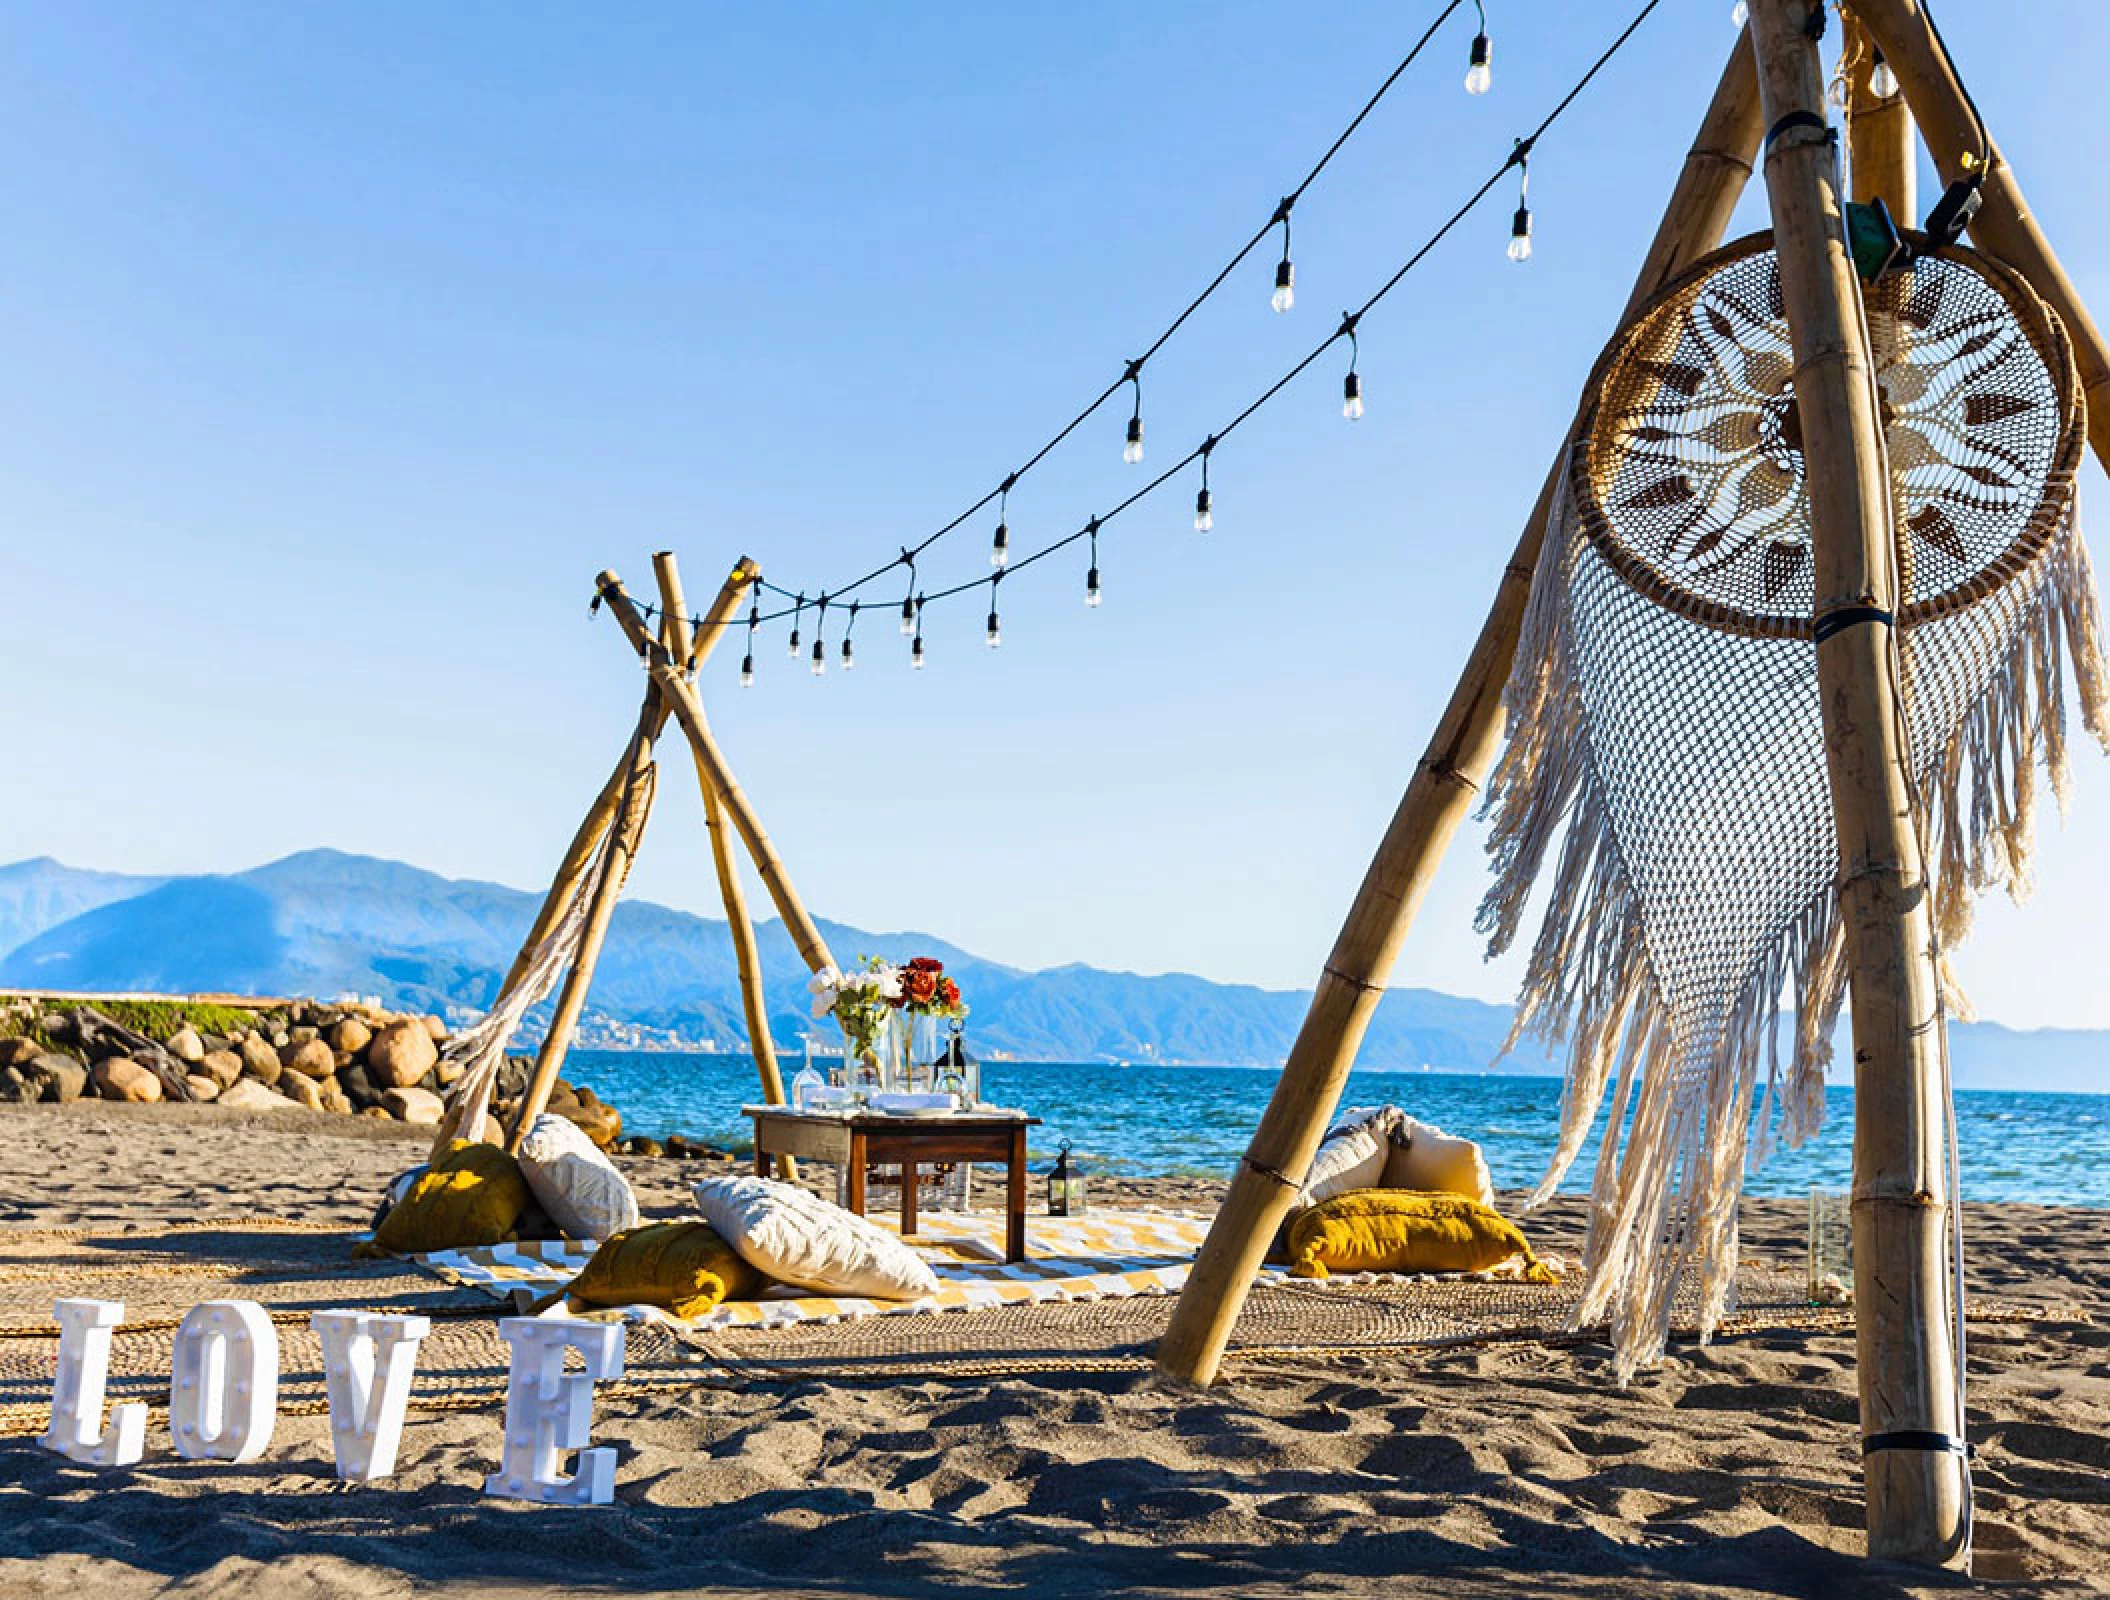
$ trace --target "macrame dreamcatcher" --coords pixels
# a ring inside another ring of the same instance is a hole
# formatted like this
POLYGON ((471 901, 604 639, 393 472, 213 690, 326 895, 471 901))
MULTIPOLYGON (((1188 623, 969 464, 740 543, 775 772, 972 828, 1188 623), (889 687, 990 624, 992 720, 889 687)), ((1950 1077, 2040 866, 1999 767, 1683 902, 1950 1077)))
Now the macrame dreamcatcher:
MULTIPOLYGON (((1718 250, 1627 323, 1594 372, 1507 692, 1510 734, 1488 798, 1496 879, 1479 916, 1494 952, 1509 946, 1557 836, 1562 837, 1516 1023, 1569 1049, 1558 1152, 1532 1203, 1548 1197, 1578 1154, 1615 1083, 1595 1179, 1581 1320, 1611 1320, 1621 1380, 1661 1353, 1681 1276, 1696 1273, 1703 1331, 1725 1311, 1736 1262, 1735 1216, 1761 1069, 1760 1158, 1775 1124, 1792 1144, 1816 1132, 1845 974, 1812 621, 1814 578, 1793 356, 1769 234, 1718 250), (1792 1046, 1779 1047, 1784 1005, 1796 1013, 1792 1046)), ((2105 736, 2094 583, 2073 513, 2084 408, 2065 331, 2015 273, 1982 255, 1952 249, 1863 287, 1888 462, 1901 606, 1896 633, 1938 936, 1945 946, 1964 936, 1975 890, 2026 892, 2035 763, 2042 759, 2064 801, 2064 692, 2070 669, 2090 732, 2105 736)))

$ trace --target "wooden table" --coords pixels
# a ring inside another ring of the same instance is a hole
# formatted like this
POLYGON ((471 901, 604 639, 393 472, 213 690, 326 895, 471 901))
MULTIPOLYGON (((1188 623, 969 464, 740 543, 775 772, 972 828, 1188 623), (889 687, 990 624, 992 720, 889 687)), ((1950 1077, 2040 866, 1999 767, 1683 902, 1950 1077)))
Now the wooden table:
POLYGON ((865 1214, 867 1168, 875 1163, 901 1166, 901 1232, 906 1238, 917 1228, 916 1176, 919 1163, 972 1162, 1007 1165, 1008 1175, 1006 1261, 1025 1259, 1026 1171, 1026 1129, 1040 1124, 1040 1119, 1016 1112, 973 1111, 926 1117, 894 1116, 867 1111, 801 1112, 782 1106, 747 1106, 742 1109, 753 1120, 756 1173, 766 1177, 777 1154, 846 1167, 849 1210, 865 1214))

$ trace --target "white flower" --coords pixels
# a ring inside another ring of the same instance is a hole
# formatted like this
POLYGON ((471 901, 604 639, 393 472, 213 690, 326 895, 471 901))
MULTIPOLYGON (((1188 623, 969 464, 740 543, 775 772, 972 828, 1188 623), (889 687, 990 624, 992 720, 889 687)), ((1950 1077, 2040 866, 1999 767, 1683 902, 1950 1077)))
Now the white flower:
POLYGON ((832 964, 816 972, 808 985, 813 995, 812 1014, 816 1019, 829 1015, 834 1009, 843 981, 843 976, 832 964))

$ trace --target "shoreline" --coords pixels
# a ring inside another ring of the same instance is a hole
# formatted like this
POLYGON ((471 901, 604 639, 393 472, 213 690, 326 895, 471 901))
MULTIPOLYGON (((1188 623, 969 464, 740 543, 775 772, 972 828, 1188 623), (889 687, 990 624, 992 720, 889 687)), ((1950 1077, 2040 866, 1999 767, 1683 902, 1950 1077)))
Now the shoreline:
MULTIPOLYGON (((76 1468, 20 1437, 0 1439, 0 1592, 12 1596, 325 1596, 367 1600, 445 1593, 734 1593, 950 1596, 1014 1589, 1040 1596, 1196 1593, 1474 1597, 1550 1593, 1573 1599, 1955 1593, 1954 1582, 1863 1564, 1850 1331, 1763 1325, 1703 1347, 1684 1341, 1625 1392, 1612 1386, 1602 1343, 1528 1340, 1234 1360, 1225 1383, 1200 1395, 1163 1387, 1141 1370, 954 1375, 929 1367, 860 1378, 839 1364, 813 1376, 771 1365, 785 1335, 752 1330, 674 1389, 597 1397, 593 1441, 617 1448, 616 1505, 590 1510, 524 1508, 480 1496, 499 1441, 496 1410, 411 1411, 398 1476, 368 1487, 332 1479, 326 1418, 286 1414, 264 1459, 242 1466, 177 1461, 156 1429, 137 1468, 76 1468)), ((132 1261, 136 1305, 185 1305, 202 1287, 186 1249, 251 1261, 252 1293, 323 1305, 274 1264, 298 1255, 310 1276, 338 1272, 385 1176, 423 1156, 419 1129, 319 1114, 82 1105, 0 1107, 0 1248, 45 1229, 90 1230, 80 1241, 36 1244, 60 1267, 94 1245, 132 1261)), ((1980 1575, 2026 1595, 2108 1594, 2110 1334, 2088 1311, 2110 1302, 2110 1214, 2012 1204, 1968 1207, 1971 1290, 2022 1310, 1971 1326, 1971 1421, 1978 1457, 1980 1575)), ((1743 1207, 1748 1257, 1800 1270, 1802 1207, 1756 1200, 1743 1207)), ((650 1218, 683 1214, 695 1162, 618 1156, 650 1218)), ((1206 1209, 1221 1185, 1137 1179, 1094 1190, 1095 1209, 1137 1203, 1206 1209)), ((907 1319, 932 1349, 972 1349, 986 1318, 1024 1318, 1037 1308, 907 1319)), ((1569 1198, 1521 1222, 1536 1246, 1572 1255, 1585 1208, 1569 1198)), ((64 1281, 7 1290, 38 1320, 64 1281)), ((1169 1301, 1121 1302, 1122 1317, 1151 1317, 1169 1301)), ((1089 1304, 1044 1326, 1094 1326, 1089 1304)), ((50 1384, 16 1368, 14 1394, 50 1384)))

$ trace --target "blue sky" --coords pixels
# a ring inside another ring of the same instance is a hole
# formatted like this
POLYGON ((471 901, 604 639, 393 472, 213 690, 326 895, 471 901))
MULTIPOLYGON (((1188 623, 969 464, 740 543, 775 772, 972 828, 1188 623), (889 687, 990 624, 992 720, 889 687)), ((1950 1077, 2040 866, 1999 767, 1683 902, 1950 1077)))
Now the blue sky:
MULTIPOLYGON (((1255 228, 1418 34, 1435 5, 940 7, 0 4, 0 570, 9 602, 0 637, 0 854, 148 871, 231 870, 322 843, 521 885, 540 883, 631 726, 641 681, 610 623, 585 612, 599 567, 649 587, 651 550, 677 548, 699 602, 738 553, 793 588, 856 574, 969 505, 1111 377, 1255 228)), ((1344 423, 1334 354, 1216 454, 1217 531, 1194 535, 1189 484, 1122 518, 1102 542, 1106 605, 1085 610, 1081 550, 1006 583, 1004 649, 983 647, 981 600, 933 610, 923 674, 883 613, 859 623, 860 671, 814 682, 772 629, 749 692, 724 651, 704 687, 723 744, 815 909, 871 928, 924 927, 1023 966, 1075 961, 1294 987, 1310 983, 1446 694, 1733 39, 1726 0, 1671 0, 1533 158, 1536 258, 1504 261, 1509 190, 1490 198, 1363 326, 1366 420, 1344 423)), ((1466 97, 1467 6, 1297 208, 1298 309, 1273 316, 1265 248, 1147 369, 1147 467, 1124 467, 1112 405, 1012 496, 1018 548, 1067 532, 1218 426, 1383 280, 1569 85, 1632 8, 1491 0, 1495 92, 1466 97)), ((2085 296, 2110 311, 2110 228, 2091 104, 2110 25, 2092 0, 1966 8, 1944 19, 1980 100, 2085 296)), ((2082 754, 2073 820, 2045 835, 2039 897, 2024 913, 1989 907, 1960 965, 1986 1015, 2016 1023, 2110 1024, 2096 932, 2110 846, 2110 771, 2082 754)), ((1515 970, 1481 963, 1469 919, 1486 877, 1475 834, 1453 854, 1396 980, 1506 998, 1515 970)), ((691 783, 671 764, 634 894, 709 911, 716 899, 691 783)), ((930 585, 986 573, 987 516, 926 559, 930 585)))

